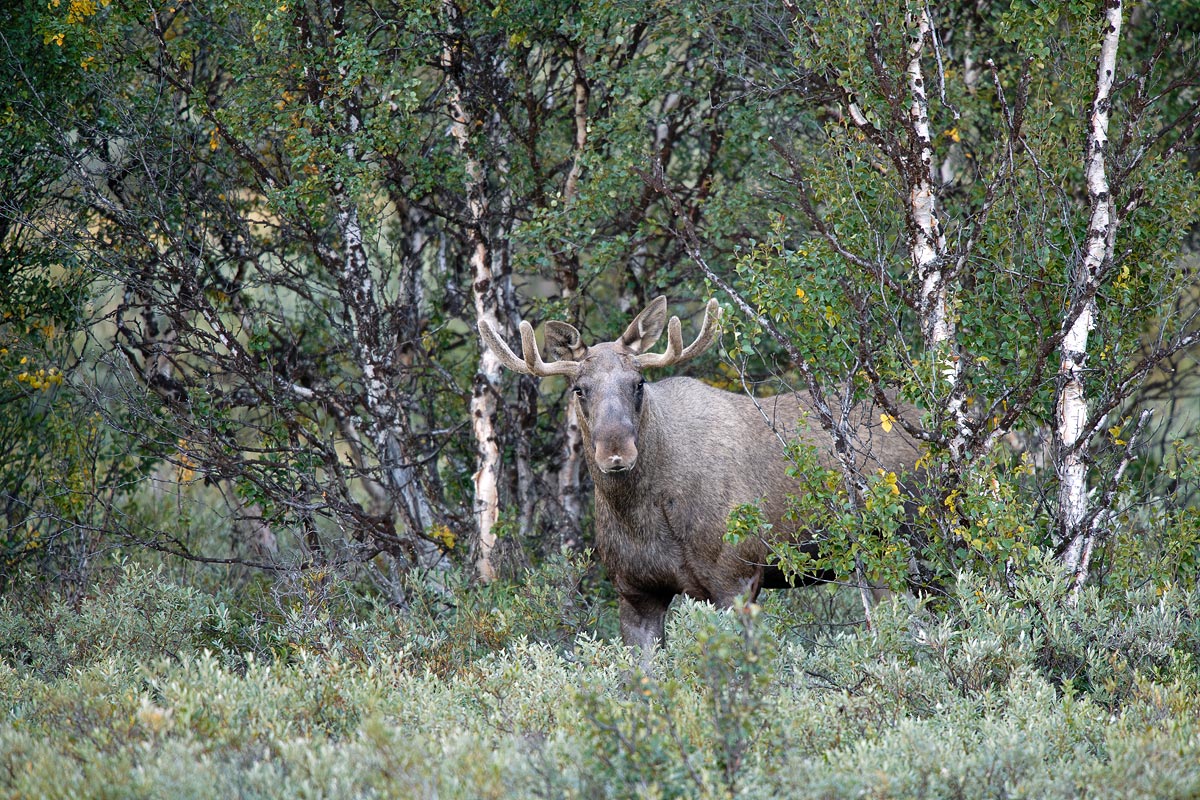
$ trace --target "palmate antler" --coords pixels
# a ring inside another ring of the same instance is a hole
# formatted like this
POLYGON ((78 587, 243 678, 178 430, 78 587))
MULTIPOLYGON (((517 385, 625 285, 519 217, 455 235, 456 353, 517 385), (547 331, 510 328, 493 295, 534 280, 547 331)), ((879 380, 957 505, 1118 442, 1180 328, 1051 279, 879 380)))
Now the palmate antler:
POLYGON ((580 362, 568 360, 558 360, 548 363, 542 360, 536 341, 533 328, 527 321, 521 321, 520 326, 523 358, 517 356, 497 333, 487 321, 481 320, 479 324, 480 333, 486 345, 491 348, 504 365, 514 371, 539 377, 562 375, 572 378, 577 376, 580 362))
POLYGON ((702 353, 711 345, 716 333, 716 322, 720 319, 721 311, 716 299, 712 298, 707 304, 699 333, 693 342, 684 349, 682 345, 681 324, 678 316, 672 316, 667 327, 668 342, 666 350, 660 354, 652 353, 636 356, 635 361, 640 368, 660 368, 684 362, 702 353))

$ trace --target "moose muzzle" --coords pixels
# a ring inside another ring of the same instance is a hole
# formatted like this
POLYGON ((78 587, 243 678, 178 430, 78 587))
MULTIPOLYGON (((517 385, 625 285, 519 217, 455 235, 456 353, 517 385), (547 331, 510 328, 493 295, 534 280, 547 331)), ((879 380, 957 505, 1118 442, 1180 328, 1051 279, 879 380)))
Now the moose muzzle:
POLYGON ((596 464, 603 473, 610 474, 626 472, 632 470, 637 462, 638 454, 636 442, 636 432, 631 424, 607 424, 594 431, 594 455, 596 464))

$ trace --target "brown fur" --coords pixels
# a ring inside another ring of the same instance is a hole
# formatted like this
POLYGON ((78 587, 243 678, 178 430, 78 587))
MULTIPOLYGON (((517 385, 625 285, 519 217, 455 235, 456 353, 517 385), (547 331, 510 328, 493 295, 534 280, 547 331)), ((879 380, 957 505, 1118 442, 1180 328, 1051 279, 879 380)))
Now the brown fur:
MULTIPOLYGON (((579 406, 588 470, 595 484, 596 548, 619 594, 622 640, 649 653, 663 637, 666 612, 674 596, 681 594, 727 607, 740 595, 753 601, 762 587, 787 585, 778 570, 766 566, 769 543, 751 536, 735 547, 724 541, 729 513, 740 504, 759 503, 771 524, 771 541, 802 541, 812 536, 783 520, 788 494, 796 494, 797 482, 788 476, 783 444, 797 437, 816 448, 825 467, 836 466, 830 438, 810 416, 808 396, 788 394, 759 400, 717 389, 692 378, 670 378, 657 382, 643 382, 639 356, 660 336, 665 316, 665 302, 660 298, 641 314, 618 341, 584 347, 575 329, 562 323, 547 324, 547 350, 557 364, 577 364, 570 373, 579 406)), ((896 426, 884 433, 876 409, 865 406, 855 409, 854 427, 865 452, 858 466, 868 473, 880 468, 898 472, 912 471, 920 448, 896 426)), ((485 336, 509 366, 522 371, 533 358, 501 353, 490 330, 485 336)), ((674 337, 678 338, 678 320, 672 320, 674 337)), ((698 343, 709 331, 707 318, 698 343)))

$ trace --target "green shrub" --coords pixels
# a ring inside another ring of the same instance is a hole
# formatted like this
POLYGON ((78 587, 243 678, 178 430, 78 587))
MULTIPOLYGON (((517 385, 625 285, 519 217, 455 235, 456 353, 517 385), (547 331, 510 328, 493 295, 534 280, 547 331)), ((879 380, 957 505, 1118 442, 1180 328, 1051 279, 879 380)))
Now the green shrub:
POLYGON ((1014 583, 963 576, 937 605, 901 596, 876 608, 872 629, 846 624, 818 626, 810 616, 830 611, 850 622, 859 613, 853 593, 818 591, 765 595, 764 604, 725 611, 686 600, 671 611, 667 644, 644 674, 634 653, 587 630, 612 624, 608 600, 586 591, 587 563, 562 560, 527 575, 528 583, 474 588, 455 586, 438 600, 402 609, 371 601, 355 582, 330 574, 312 599, 291 610, 288 593, 206 596, 136 568, 80 606, 5 599, 0 616, 0 797, 694 797, 700 798, 853 797, 1186 797, 1200 791, 1195 765, 1200 759, 1200 710, 1195 591, 1085 592, 1076 608, 1061 601, 1065 587, 1048 560, 1034 556, 1014 583))
POLYGON ((177 657, 194 649, 197 638, 210 613, 210 598, 196 591, 169 581, 161 572, 150 572, 127 565, 117 580, 94 587, 91 595, 79 602, 77 609, 60 596, 44 604, 37 597, 13 595, 0 596, 0 656, 5 662, 45 679, 110 658, 133 662, 177 657))

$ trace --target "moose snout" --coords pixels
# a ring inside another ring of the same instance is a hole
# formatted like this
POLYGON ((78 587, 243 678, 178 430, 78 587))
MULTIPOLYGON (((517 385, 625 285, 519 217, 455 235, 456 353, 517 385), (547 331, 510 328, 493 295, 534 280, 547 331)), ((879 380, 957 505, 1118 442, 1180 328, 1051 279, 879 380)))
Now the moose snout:
POLYGON ((626 472, 633 469, 636 463, 638 455, 636 445, 631 437, 623 441, 610 442, 598 441, 595 450, 595 461, 600 470, 607 474, 626 472))
POLYGON ((591 454, 595 467, 605 474, 625 473, 634 469, 639 455, 638 447, 639 409, 635 401, 636 391, 630 386, 624 386, 628 392, 607 385, 602 391, 595 392, 590 410, 585 418, 586 426, 591 430, 592 450, 591 454))

